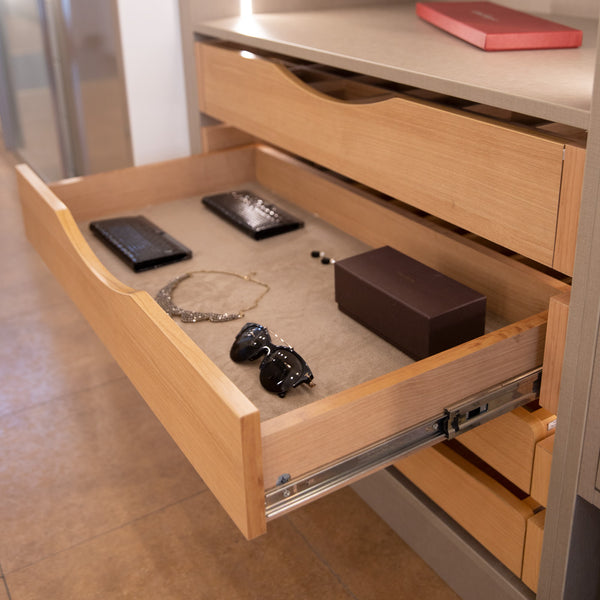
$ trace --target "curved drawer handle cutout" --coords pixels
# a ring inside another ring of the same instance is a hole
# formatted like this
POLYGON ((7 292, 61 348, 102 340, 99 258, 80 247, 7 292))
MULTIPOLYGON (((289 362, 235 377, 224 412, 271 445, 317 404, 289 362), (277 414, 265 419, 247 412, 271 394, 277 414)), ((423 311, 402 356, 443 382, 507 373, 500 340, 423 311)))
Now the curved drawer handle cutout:
POLYGON ((374 104, 396 98, 408 99, 400 93, 375 84, 361 81, 365 76, 344 71, 340 69, 330 68, 312 64, 292 64, 285 60, 257 54, 247 50, 239 50, 240 57, 246 60, 259 60, 289 80, 291 84, 326 100, 344 104, 374 104))
MULTIPOLYGON (((131 295, 139 291, 125 284, 116 278, 100 261, 92 250, 81 232, 68 207, 54 194, 34 171, 28 165, 22 164, 16 167, 19 178, 19 184, 24 213, 28 210, 37 211, 46 211, 46 228, 49 232, 53 229, 52 236, 63 235, 66 242, 71 244, 77 257, 93 275, 97 278, 98 282, 118 294, 131 295), (49 219, 55 222, 54 227, 49 219), (38 201, 41 197, 43 202, 38 201), (31 193, 27 190, 29 186, 31 193)), ((34 245, 42 240, 31 240, 34 245)), ((30 240, 33 234, 28 232, 30 240)), ((26 224, 31 221, 25 218, 26 224)))

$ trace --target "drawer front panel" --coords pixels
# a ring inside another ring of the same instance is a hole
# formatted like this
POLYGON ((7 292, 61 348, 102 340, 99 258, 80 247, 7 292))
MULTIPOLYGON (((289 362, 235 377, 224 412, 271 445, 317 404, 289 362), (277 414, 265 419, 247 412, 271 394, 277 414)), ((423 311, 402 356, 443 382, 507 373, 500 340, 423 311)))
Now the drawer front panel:
POLYGON ((540 441, 536 446, 532 479, 532 484, 531 495, 537 502, 543 506, 547 506, 550 479, 555 436, 553 435, 540 441))
POLYGON ((526 540, 523 564, 522 581, 537 594, 544 533, 546 511, 542 510, 529 519, 527 527, 526 540))
POLYGON ((257 58, 248 58, 236 51, 207 44, 197 43, 200 109, 210 115, 406 202, 547 265, 552 265, 563 162, 563 143, 466 115, 398 97, 371 103, 342 102, 316 92, 287 72, 282 66, 257 58))
POLYGON ((553 268, 562 273, 573 275, 577 235, 581 200, 586 152, 584 148, 567 144, 565 148, 565 156, 556 236, 555 252, 553 264, 553 268))

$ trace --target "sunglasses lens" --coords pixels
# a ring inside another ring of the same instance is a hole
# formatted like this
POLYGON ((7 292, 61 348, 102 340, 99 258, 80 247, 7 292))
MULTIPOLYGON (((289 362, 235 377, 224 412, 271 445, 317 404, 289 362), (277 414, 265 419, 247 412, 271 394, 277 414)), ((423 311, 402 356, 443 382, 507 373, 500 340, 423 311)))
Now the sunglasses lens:
POLYGON ((267 329, 260 325, 252 323, 247 323, 237 335, 235 340, 230 350, 230 357, 235 362, 240 362, 248 360, 254 360, 268 351, 271 346, 271 341, 269 333, 267 329))
POLYGON ((287 391, 301 383, 311 381, 313 377, 310 370, 302 358, 291 349, 283 348, 278 348, 268 356, 264 358, 260 366, 260 381, 264 388, 270 392, 277 393, 280 397, 284 397, 287 391))

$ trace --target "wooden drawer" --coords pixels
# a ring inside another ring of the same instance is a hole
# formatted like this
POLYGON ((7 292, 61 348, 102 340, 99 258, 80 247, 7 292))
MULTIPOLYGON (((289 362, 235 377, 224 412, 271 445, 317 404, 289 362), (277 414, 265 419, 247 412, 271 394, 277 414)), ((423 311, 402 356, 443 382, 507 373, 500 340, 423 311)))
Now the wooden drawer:
POLYGON ((403 210, 393 202, 380 200, 264 145, 247 147, 80 178, 45 185, 27 166, 18 166, 19 187, 28 238, 217 498, 247 538, 258 536, 266 530, 265 494, 284 473, 294 480, 438 415, 449 405, 542 364, 548 299, 566 288, 558 281, 403 210), (338 311, 333 298, 333 270, 309 257, 315 247, 338 252, 337 258, 386 243, 486 294, 492 324, 487 335, 415 363, 338 311), (282 402, 260 389, 256 365, 236 365, 228 359, 229 345, 244 322, 182 324, 171 319, 155 302, 152 295, 176 275, 196 268, 246 272, 253 270, 272 290, 246 319, 263 323, 292 343, 314 370, 317 386, 291 392, 282 402), (195 250, 193 261, 135 275, 89 234, 86 221, 107 215, 144 213, 195 250), (260 242, 245 237, 201 206, 202 194, 252 184, 306 218, 306 228, 260 242))
POLYGON ((534 458, 538 442, 553 433, 556 422, 556 416, 542 408, 531 411, 524 407, 519 407, 514 410, 461 435, 459 439, 460 443, 473 452, 483 460, 526 493, 531 494, 532 479, 534 464, 534 458))
MULTIPOLYGON (((334 98, 314 89, 296 76, 306 66, 286 63, 281 57, 271 59, 224 44, 208 42, 196 42, 200 110, 211 116, 385 193, 561 272, 572 274, 578 211, 585 151, 574 142, 524 126, 500 123, 471 111, 445 107, 382 89, 373 101, 364 99, 361 93, 345 94, 349 86, 358 86, 356 82, 346 82, 334 98)), ((325 90, 329 82, 317 81, 319 90, 325 90)))
POLYGON ((528 497, 506 487, 492 476, 461 455, 459 446, 454 442, 440 444, 420 451, 396 462, 394 466, 398 469, 517 576, 521 577, 528 521, 534 516, 536 505, 528 497))

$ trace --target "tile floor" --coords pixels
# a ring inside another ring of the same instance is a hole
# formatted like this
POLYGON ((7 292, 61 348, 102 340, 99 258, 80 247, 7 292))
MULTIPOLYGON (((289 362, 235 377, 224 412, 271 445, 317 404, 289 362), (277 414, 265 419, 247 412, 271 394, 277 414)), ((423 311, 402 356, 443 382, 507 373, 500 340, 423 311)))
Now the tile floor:
POLYGON ((268 535, 250 543, 244 540, 29 246, 23 234, 12 167, 13 159, 0 147, 0 250, 4 259, 0 301, 0 600, 138 599, 255 599, 456 600, 457 596, 350 490, 341 491, 270 524, 268 535))

